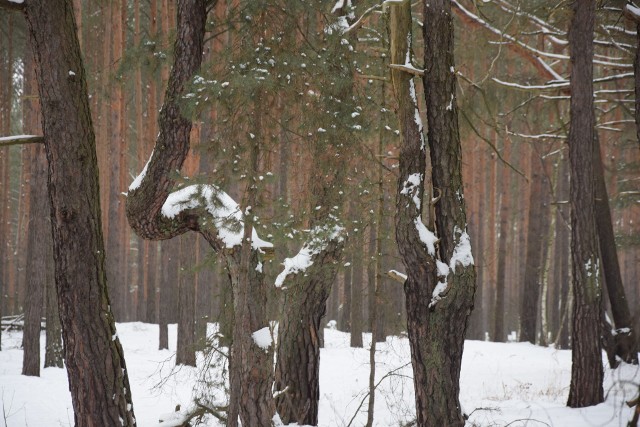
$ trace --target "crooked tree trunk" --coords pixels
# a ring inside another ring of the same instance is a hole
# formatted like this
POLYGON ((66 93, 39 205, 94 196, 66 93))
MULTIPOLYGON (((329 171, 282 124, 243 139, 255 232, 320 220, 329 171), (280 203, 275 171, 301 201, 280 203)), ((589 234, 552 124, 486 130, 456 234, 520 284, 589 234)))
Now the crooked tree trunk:
POLYGON ((569 149, 571 176, 570 198, 571 206, 571 250, 574 297, 572 348, 572 372, 568 403, 569 407, 584 407, 598 404, 603 401, 603 380, 602 351, 599 328, 602 310, 601 301, 600 266, 595 218, 594 157, 595 131, 595 119, 593 97, 593 36, 595 13, 595 2, 583 0, 573 3, 573 15, 569 31, 569 40, 571 64, 571 109, 569 139, 569 149))
MULTIPOLYGON (((417 422, 418 426, 464 426, 464 420, 459 401, 459 380, 463 346, 468 317, 472 309, 475 290, 475 274, 467 231, 462 185, 460 140, 458 131, 453 52, 453 26, 450 4, 447 0, 428 1, 424 3, 425 70, 424 81, 429 129, 428 141, 432 166, 432 184, 441 192, 441 198, 435 206, 435 222, 438 238, 421 221, 426 152, 412 75, 398 70, 391 71, 403 139, 401 147, 396 207, 396 239, 408 276, 405 285, 408 327, 415 387, 417 422)), ((390 4, 390 20, 391 59, 393 64, 405 64, 411 52, 411 13, 409 1, 390 4)))
MULTIPOLYGON (((199 69, 202 59, 206 17, 206 2, 202 0, 179 0, 177 7, 178 22, 173 64, 159 120, 159 133, 154 150, 146 166, 129 188, 126 209, 129 224, 140 237, 152 240, 170 239, 190 230, 200 232, 214 250, 224 255, 233 287, 235 312, 232 353, 231 406, 238 404, 242 424, 250 426, 271 426, 275 410, 271 389, 273 377, 271 347, 264 350, 252 336, 254 332, 268 328, 266 313, 266 288, 262 271, 258 268, 261 250, 270 249, 268 245, 252 241, 251 215, 242 216, 243 210, 222 191, 213 186, 190 186, 172 193, 175 183, 172 173, 181 169, 189 150, 192 121, 181 113, 180 103, 185 85, 199 69), (235 218, 240 231, 225 224, 229 217, 235 218), (221 204, 225 208, 217 216, 213 213, 221 204), (171 208, 172 213, 162 212, 165 205, 171 208), (226 228, 224 233, 218 233, 220 227, 226 228)), ((257 147, 254 148, 252 165, 257 165, 257 147)), ((253 186, 248 186, 251 194, 253 186)), ((236 410, 230 407, 231 414, 236 410)))
POLYGON ((110 309, 104 265, 104 245, 102 235, 95 139, 89 108, 84 68, 79 47, 71 2, 62 0, 49 1, 31 1, 23 5, 29 27, 30 39, 36 55, 37 76, 42 110, 46 152, 49 163, 48 174, 48 185, 53 235, 56 283, 65 348, 65 356, 76 426, 115 425, 135 425, 130 389, 122 348, 116 333, 114 319, 110 309))

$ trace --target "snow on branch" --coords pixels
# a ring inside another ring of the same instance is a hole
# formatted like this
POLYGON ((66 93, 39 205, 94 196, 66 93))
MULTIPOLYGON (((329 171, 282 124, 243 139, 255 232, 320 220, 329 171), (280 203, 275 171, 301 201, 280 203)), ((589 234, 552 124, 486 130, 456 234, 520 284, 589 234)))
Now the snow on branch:
POLYGON ((0 137, 0 147, 8 146, 19 145, 34 143, 44 143, 44 137, 35 135, 16 135, 14 136, 0 137))
POLYGON ((313 257, 326 250, 331 242, 341 242, 344 238, 344 228, 338 225, 332 227, 323 226, 314 227, 310 232, 310 238, 304 244, 298 253, 294 257, 285 259, 283 263, 284 267, 282 272, 276 277, 275 284, 276 287, 281 287, 288 276, 303 273, 314 264, 313 257))
MULTIPOLYGON (((193 209, 204 208, 209 213, 210 217, 205 216, 201 219, 204 227, 210 221, 217 231, 218 237, 227 249, 241 245, 244 229, 243 215, 238 204, 225 192, 214 185, 195 184, 185 187, 169 194, 161 209, 162 215, 171 220, 184 211, 193 209)), ((260 239, 254 227, 252 234, 252 247, 257 250, 273 250, 273 244, 260 239)))
POLYGON ((623 12, 624 16, 633 21, 637 23, 640 23, 640 8, 636 7, 631 4, 626 4, 623 10, 623 12))

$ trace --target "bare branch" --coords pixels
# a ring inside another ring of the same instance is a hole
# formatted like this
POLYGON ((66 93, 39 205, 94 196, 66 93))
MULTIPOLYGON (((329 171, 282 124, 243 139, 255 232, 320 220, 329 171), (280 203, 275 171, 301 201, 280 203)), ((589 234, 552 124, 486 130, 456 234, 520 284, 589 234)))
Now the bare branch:
POLYGON ((388 66, 393 69, 401 70, 413 75, 419 76, 423 76, 424 74, 424 70, 418 69, 412 66, 405 64, 389 64, 388 66))
MULTIPOLYGON (((0 147, 19 145, 34 143, 44 143, 44 137, 35 135, 18 135, 16 136, 0 137, 0 147)), ((0 0, 1 3, 4 0, 0 0)))

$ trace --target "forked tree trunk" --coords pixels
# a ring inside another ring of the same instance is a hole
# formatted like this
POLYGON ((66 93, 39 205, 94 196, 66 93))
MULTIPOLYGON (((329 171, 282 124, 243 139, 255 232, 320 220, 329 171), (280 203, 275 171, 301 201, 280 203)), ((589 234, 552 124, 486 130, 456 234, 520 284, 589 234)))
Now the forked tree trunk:
POLYGON ((69 383, 77 426, 120 425, 131 426, 135 424, 130 388, 122 348, 116 333, 114 319, 110 309, 104 265, 104 246, 102 237, 95 139, 89 108, 84 68, 79 47, 71 2, 62 0, 49 1, 30 1, 23 4, 36 57, 37 74, 42 110, 46 153, 49 161, 48 185, 53 234, 56 281, 62 326, 69 383))
POLYGON ((599 257, 595 218, 594 157, 594 145, 596 141, 593 93, 593 35, 595 15, 595 1, 581 0, 573 3, 573 14, 569 31, 569 40, 571 64, 571 109, 569 139, 569 149, 571 176, 570 200, 571 204, 571 248, 574 300, 572 344, 572 372, 568 403, 569 407, 584 407, 598 404, 603 401, 603 376, 601 335, 599 326, 602 312, 599 257))
MULTIPOLYGON (((453 55, 453 26, 450 1, 446 0, 427 0, 424 4, 425 71, 424 80, 429 130, 428 140, 432 167, 432 184, 442 195, 435 207, 435 222, 438 238, 421 221, 426 151, 418 111, 413 76, 403 71, 392 69, 392 78, 403 139, 401 147, 396 207, 396 239, 408 276, 405 285, 408 325, 414 380, 418 426, 461 426, 465 423, 459 401, 459 380, 464 339, 468 317, 472 309, 475 290, 475 272, 467 228, 463 194, 461 168, 461 150, 457 120, 456 91, 453 55)), ((391 59, 393 64, 405 64, 411 53, 411 13, 409 1, 390 4, 390 20, 391 59)))

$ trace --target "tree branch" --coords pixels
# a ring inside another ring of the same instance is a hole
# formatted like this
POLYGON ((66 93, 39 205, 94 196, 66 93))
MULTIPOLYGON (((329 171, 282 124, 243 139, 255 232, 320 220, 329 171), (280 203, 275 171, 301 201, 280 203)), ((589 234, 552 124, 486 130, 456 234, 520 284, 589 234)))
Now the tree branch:
MULTIPOLYGON (((0 147, 19 145, 34 143, 44 143, 44 137, 35 135, 18 135, 16 136, 0 137, 0 147)), ((3 4, 1 3, 6 0, 0 0, 0 5, 3 4)))

